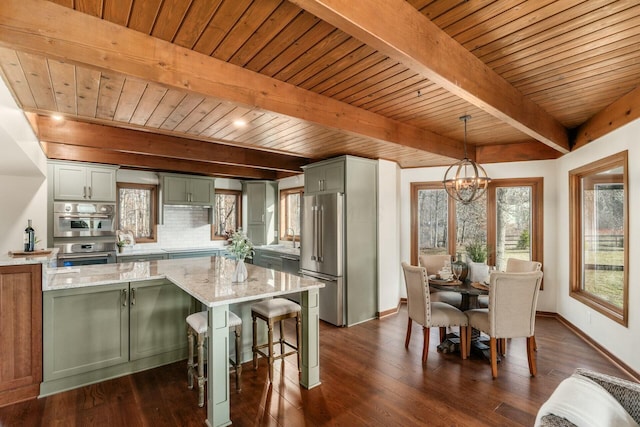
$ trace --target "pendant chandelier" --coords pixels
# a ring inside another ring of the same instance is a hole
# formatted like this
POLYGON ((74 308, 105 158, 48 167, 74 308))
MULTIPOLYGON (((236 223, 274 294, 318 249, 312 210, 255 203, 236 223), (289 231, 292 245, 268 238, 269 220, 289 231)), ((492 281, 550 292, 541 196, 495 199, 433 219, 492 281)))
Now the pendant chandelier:
POLYGON ((446 171, 443 182, 444 187, 448 195, 452 198, 464 204, 468 204, 480 198, 485 192, 491 179, 487 175, 483 167, 468 158, 466 145, 467 133, 467 122, 472 116, 466 115, 459 118, 464 122, 464 159, 450 166, 446 171))

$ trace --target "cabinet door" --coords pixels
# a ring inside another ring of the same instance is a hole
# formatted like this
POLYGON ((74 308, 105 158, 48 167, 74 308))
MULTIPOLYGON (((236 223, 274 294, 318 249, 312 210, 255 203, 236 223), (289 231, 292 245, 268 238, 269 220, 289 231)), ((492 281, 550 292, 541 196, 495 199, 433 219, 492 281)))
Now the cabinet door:
POLYGON ((188 200, 189 185, 189 181, 187 178, 167 176, 168 177, 164 177, 163 193, 163 197, 164 203, 184 203, 188 200))
POLYGON ((129 356, 129 330, 128 283, 43 292, 43 335, 44 351, 43 355, 44 381, 53 380, 128 362, 129 356))
POLYGON ((116 181, 115 170, 106 168, 87 168, 87 175, 88 198, 94 201, 116 201, 116 181))
POLYGON ((248 183, 246 187, 248 207, 247 217, 249 225, 261 225, 265 224, 266 189, 266 188, 264 183, 248 183))
POLYGON ((37 397, 42 379, 42 317, 41 281, 42 275, 41 264, 24 265, 0 267, 0 317, 1 321, 0 346, 0 406, 27 399, 37 397))
POLYGON ((321 192, 322 186, 322 180, 324 179, 324 175, 322 167, 308 167, 304 172, 304 191, 305 195, 309 195, 316 194, 321 192))
POLYGON ((190 201, 194 203, 203 204, 211 204, 213 199, 214 187, 212 179, 206 179, 192 178, 190 181, 190 201))
POLYGON ((187 349, 186 318, 190 313, 191 303, 191 297, 177 286, 165 280, 153 280, 141 282, 131 282, 130 313, 130 360, 135 360, 175 350, 187 349))
POLYGON ((78 166, 62 164, 56 164, 54 167, 54 198, 60 200, 86 200, 88 195, 87 191, 86 174, 86 168, 83 166, 78 166))
POLYGON ((327 164, 324 168, 324 173, 323 192, 344 192, 344 180, 345 176, 344 171, 344 161, 339 161, 339 162, 327 164))

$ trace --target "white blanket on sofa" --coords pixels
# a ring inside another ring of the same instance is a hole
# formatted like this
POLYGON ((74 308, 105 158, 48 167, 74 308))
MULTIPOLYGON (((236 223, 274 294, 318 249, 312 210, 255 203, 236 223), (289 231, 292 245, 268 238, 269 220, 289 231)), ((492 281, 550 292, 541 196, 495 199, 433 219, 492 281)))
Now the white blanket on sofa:
POLYGON ((588 378, 576 374, 562 381, 550 397, 542 406, 538 412, 535 425, 540 426, 541 419, 544 415, 551 414, 567 419, 578 427, 639 426, 616 399, 597 383, 588 378))

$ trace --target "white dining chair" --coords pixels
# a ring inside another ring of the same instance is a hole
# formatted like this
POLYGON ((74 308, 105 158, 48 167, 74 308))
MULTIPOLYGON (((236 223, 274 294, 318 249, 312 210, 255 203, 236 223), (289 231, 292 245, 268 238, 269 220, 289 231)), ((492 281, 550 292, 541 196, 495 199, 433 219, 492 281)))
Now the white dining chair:
MULTIPOLYGON (((451 256, 447 254, 429 255, 419 255, 419 264, 427 270, 427 276, 436 274, 445 264, 445 262, 451 262, 451 256)), ((461 308, 462 297, 460 293, 451 291, 430 290, 431 302, 443 302, 451 305, 457 308, 461 308)))
POLYGON ((426 364, 428 352, 430 332, 430 327, 439 327, 441 337, 443 328, 453 326, 459 326, 460 330, 461 356, 465 360, 467 356, 467 345, 466 332, 467 318, 463 312, 449 304, 443 302, 431 301, 428 286, 427 270, 423 267, 412 266, 403 262, 402 265, 407 293, 408 321, 405 343, 405 348, 409 348, 413 320, 423 327, 423 339, 422 362, 426 364))
POLYGON ((468 341, 466 348, 470 350, 472 327, 489 335, 491 368, 493 378, 497 378, 497 366, 498 340, 502 339, 523 337, 527 338, 527 354, 530 372, 531 376, 535 376, 537 372, 534 354, 535 341, 534 337, 536 309, 543 274, 539 271, 520 273, 495 272, 490 275, 489 298, 489 307, 464 311, 468 319, 468 324, 466 336, 468 341))

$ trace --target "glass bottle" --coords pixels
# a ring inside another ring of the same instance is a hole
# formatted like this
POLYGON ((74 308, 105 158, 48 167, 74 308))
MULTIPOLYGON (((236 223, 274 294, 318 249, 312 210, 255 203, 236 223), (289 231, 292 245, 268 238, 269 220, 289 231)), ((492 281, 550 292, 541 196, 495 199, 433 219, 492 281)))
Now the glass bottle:
POLYGON ((453 263, 453 265, 461 265, 462 269, 459 280, 464 281, 466 278, 468 274, 468 265, 462 260, 462 256, 461 253, 457 253, 456 258, 456 259, 453 263))
POLYGON ((28 225, 25 229, 24 234, 24 252, 33 252, 35 249, 35 231, 32 226, 32 220, 28 219, 28 225))

